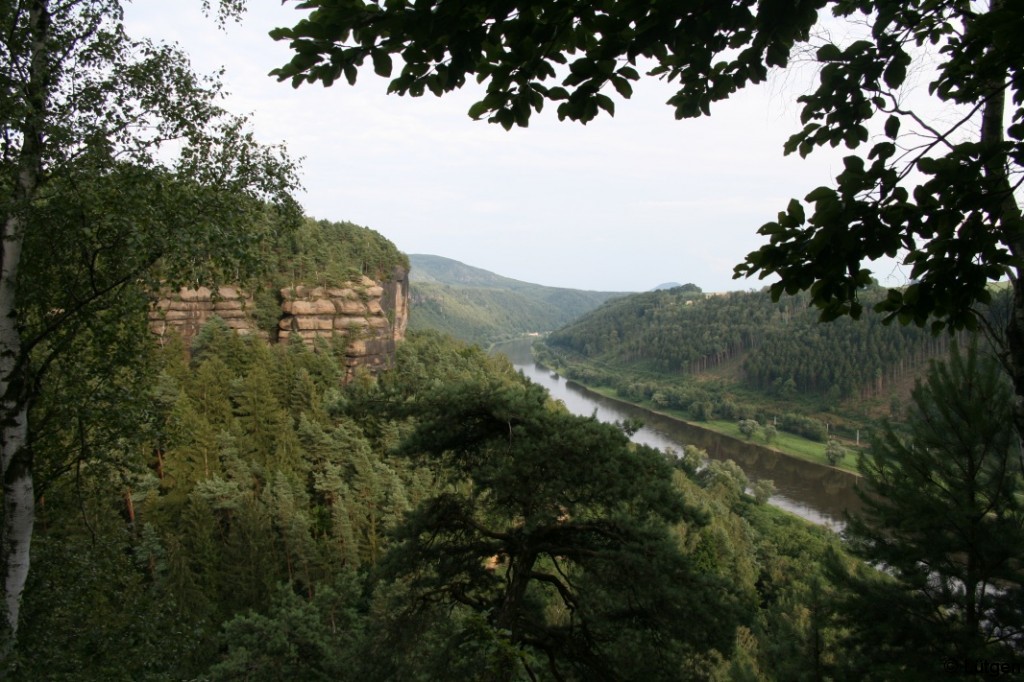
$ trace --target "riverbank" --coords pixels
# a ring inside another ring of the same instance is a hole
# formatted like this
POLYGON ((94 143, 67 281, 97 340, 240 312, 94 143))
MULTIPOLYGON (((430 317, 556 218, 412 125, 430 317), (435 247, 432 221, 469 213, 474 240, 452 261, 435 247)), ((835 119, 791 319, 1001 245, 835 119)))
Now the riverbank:
POLYGON ((631 438, 636 442, 667 451, 680 451, 689 444, 708 452, 709 458, 720 461, 732 460, 742 468, 751 482, 771 480, 775 491, 769 500, 771 505, 816 524, 836 530, 843 526, 848 513, 858 513, 862 504, 857 492, 859 478, 848 471, 820 464, 763 447, 757 438, 747 441, 694 425, 675 415, 667 415, 589 390, 554 373, 552 369, 539 366, 531 352, 532 340, 525 339, 493 349, 509 358, 524 376, 546 388, 554 399, 559 401, 573 414, 593 416, 602 421, 612 422, 630 419, 643 421, 644 427, 631 438))
POLYGON ((677 411, 659 409, 648 401, 636 402, 625 400, 618 396, 614 390, 606 387, 591 387, 574 380, 567 382, 583 390, 623 404, 638 407, 663 417, 686 425, 691 428, 708 431, 733 440, 738 444, 753 446, 767 450, 779 455, 793 458, 860 477, 857 467, 857 453, 849 448, 844 446, 845 453, 842 460, 836 465, 830 463, 825 454, 825 444, 809 440, 780 430, 771 442, 766 442, 762 433, 751 438, 747 438, 740 432, 738 423, 724 420, 711 420, 704 422, 696 422, 686 419, 677 411))

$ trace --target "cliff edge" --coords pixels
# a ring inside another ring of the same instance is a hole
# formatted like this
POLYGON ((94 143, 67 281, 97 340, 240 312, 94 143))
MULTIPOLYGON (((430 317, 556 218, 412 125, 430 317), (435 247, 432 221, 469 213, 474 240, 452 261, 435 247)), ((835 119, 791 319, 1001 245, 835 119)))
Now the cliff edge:
POLYGON ((350 379, 360 366, 375 373, 392 366, 397 343, 405 338, 409 315, 409 277, 406 268, 397 265, 388 277, 380 281, 364 276, 337 287, 299 285, 283 288, 269 296, 256 297, 236 286, 221 286, 215 290, 204 287, 162 292, 149 313, 149 328, 161 344, 176 334, 189 344, 205 323, 217 316, 239 335, 257 335, 272 343, 286 342, 295 334, 312 349, 321 342, 345 344, 346 379, 350 379))

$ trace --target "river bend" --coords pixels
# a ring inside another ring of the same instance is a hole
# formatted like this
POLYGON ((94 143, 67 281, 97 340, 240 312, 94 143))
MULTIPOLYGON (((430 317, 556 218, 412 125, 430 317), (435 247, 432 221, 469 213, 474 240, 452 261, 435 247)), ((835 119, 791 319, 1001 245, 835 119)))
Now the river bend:
POLYGON ((633 405, 605 397, 555 375, 535 363, 530 354, 531 341, 518 341, 500 345, 495 351, 506 355, 525 376, 546 388, 554 398, 562 401, 572 413, 585 416, 595 415, 603 422, 621 421, 627 418, 641 419, 645 426, 633 436, 634 441, 662 449, 681 450, 688 443, 705 449, 712 458, 722 460, 732 459, 742 467, 751 481, 771 479, 777 492, 768 500, 775 505, 815 523, 838 529, 844 525, 844 512, 860 510, 861 504, 855 492, 857 477, 849 473, 786 456, 756 445, 733 439, 633 405))

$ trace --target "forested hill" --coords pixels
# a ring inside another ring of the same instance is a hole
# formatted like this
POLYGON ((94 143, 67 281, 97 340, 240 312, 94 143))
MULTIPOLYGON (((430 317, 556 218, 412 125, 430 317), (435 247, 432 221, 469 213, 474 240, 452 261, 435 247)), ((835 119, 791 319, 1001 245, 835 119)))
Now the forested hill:
POLYGON ((279 235, 272 249, 263 254, 264 271, 269 273, 269 280, 275 286, 284 286, 301 283, 313 286, 334 286, 362 275, 377 279, 385 278, 394 267, 410 268, 409 260, 392 242, 374 230, 351 223, 306 218, 296 229, 287 231, 279 235))
MULTIPOLYGON (((945 352, 949 339, 912 326, 884 325, 880 316, 866 312, 861 320, 842 319, 820 325, 817 310, 808 306, 807 296, 793 296, 774 303, 767 292, 736 292, 707 296, 689 286, 634 295, 610 302, 548 337, 548 348, 592 365, 637 374, 713 375, 732 378, 748 389, 775 394, 824 394, 833 398, 875 395, 923 367, 927 359, 945 352)), ((862 299, 867 309, 883 295, 882 289, 863 291, 862 299)))
POLYGON ((505 277, 446 258, 433 255, 411 254, 411 302, 410 329, 436 329, 469 342, 484 344, 530 332, 547 331, 562 327, 607 301, 627 294, 620 292, 601 292, 543 286, 505 277))

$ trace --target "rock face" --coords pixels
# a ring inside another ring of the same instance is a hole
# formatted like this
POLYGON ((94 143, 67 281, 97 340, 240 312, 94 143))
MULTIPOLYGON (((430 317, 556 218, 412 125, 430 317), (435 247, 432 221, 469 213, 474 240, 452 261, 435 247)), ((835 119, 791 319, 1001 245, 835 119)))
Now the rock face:
POLYGON ((409 313, 409 290, 408 273, 402 268, 396 268, 389 279, 379 282, 364 276, 341 287, 309 287, 300 285, 279 290, 279 310, 258 310, 253 296, 235 287, 182 289, 176 293, 163 295, 152 308, 149 318, 150 329, 162 343, 171 334, 179 335, 189 344, 202 326, 216 315, 238 334, 254 334, 273 342, 284 342, 296 333, 309 347, 316 347, 318 339, 333 343, 343 339, 348 379, 359 366, 377 372, 392 365, 397 342, 405 338, 409 313), (274 316, 277 323, 268 325, 268 319, 274 316))
POLYGON ((160 298, 149 313, 149 329, 162 341, 170 334, 178 334, 188 343, 212 317, 217 316, 224 320, 226 324, 240 334, 259 333, 254 317, 255 309, 252 297, 232 286, 223 286, 214 291, 205 287, 194 289, 183 288, 176 294, 167 293, 160 298))

